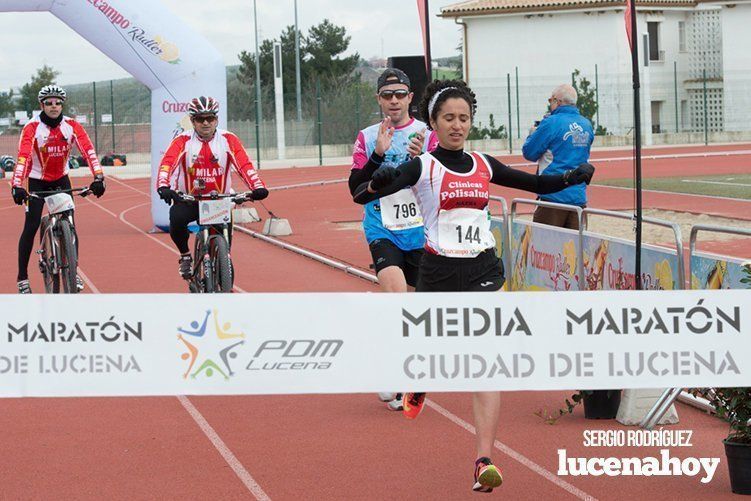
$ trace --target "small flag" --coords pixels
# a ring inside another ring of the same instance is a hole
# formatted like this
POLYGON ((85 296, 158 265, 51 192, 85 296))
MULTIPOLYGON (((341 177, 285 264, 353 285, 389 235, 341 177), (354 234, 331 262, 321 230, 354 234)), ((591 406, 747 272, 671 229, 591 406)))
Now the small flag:
POLYGON ((626 0, 625 21, 625 25, 627 37, 629 45, 631 51, 633 51, 633 44, 632 21, 632 16, 634 12, 634 0, 626 0))

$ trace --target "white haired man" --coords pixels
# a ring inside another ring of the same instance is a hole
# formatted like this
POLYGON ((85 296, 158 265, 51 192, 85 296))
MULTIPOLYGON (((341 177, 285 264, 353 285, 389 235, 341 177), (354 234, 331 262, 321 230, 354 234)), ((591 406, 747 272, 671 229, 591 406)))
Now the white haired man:
MULTIPOLYGON (((590 150, 594 137, 594 133, 591 122, 581 114, 576 106, 577 98, 576 90, 570 84, 563 84, 555 88, 548 100, 550 112, 532 129, 523 146, 522 154, 529 161, 538 162, 538 174, 555 175, 576 168, 589 160, 590 150)), ((547 207, 537 207, 534 216, 534 221, 555 226, 578 229, 578 220, 575 212, 547 207)), ((538 196, 539 200, 586 207, 586 183, 570 186, 558 192, 538 196)))

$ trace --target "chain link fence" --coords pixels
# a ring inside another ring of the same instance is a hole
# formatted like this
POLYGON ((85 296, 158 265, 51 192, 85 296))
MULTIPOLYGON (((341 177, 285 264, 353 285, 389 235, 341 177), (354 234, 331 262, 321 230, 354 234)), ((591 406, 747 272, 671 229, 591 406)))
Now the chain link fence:
MULTIPOLYGON (((302 96, 300 121, 297 116, 297 104, 294 92, 284 95, 283 148, 279 148, 273 89, 264 89, 261 95, 261 120, 257 123, 255 91, 235 78, 228 78, 228 104, 222 107, 228 118, 227 127, 239 136, 253 159, 263 162, 280 159, 308 159, 314 164, 326 158, 350 156, 357 131, 381 119, 373 83, 354 81, 343 84, 306 85, 302 96)), ((522 67, 500 79, 474 79, 470 83, 479 98, 472 139, 485 139, 481 146, 488 151, 518 151, 527 135, 530 126, 547 112, 547 100, 553 88, 562 83, 574 82, 584 99, 579 108, 590 113, 593 125, 600 131, 594 145, 618 146, 631 144, 633 139, 633 94, 630 74, 602 74, 596 65, 592 68, 580 68, 578 73, 529 77, 522 67)), ((714 68, 688 68, 671 61, 654 61, 642 77, 642 128, 645 134, 644 144, 698 144, 751 140, 751 126, 746 119, 751 88, 751 72, 719 72, 714 68)), ((146 87, 132 79, 67 85, 68 96, 65 113, 78 119, 88 131, 100 157, 114 154, 125 155, 129 164, 138 164, 147 174, 150 160, 150 93, 146 87)), ((0 155, 16 155, 21 125, 15 116, 0 118, 0 155)))

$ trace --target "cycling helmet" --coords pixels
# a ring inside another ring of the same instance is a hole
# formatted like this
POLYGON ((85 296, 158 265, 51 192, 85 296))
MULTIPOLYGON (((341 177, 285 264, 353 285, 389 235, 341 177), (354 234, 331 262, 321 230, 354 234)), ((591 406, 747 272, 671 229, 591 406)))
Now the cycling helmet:
POLYGON ((38 100, 40 103, 46 99, 51 97, 55 97, 65 101, 66 97, 66 91, 62 87, 53 84, 45 86, 39 91, 38 96, 38 100))
POLYGON ((189 115, 192 117, 199 115, 218 115, 219 103, 213 97, 200 96, 192 99, 188 108, 189 115))

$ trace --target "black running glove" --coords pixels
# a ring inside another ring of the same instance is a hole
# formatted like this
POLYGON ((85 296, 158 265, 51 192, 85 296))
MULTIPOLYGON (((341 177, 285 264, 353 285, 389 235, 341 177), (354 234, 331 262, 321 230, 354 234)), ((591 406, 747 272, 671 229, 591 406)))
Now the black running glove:
POLYGON ((105 192, 106 186, 104 180, 104 176, 100 175, 95 176, 95 180, 91 183, 89 188, 92 193, 99 199, 105 192))
POLYGON ((166 186, 158 188, 157 192, 159 196, 166 204, 170 205, 172 201, 176 201, 178 199, 177 195, 175 191, 166 186))
POLYGON ((397 169, 388 167, 381 167, 373 175, 370 182, 370 188, 375 191, 378 191, 392 183, 401 174, 397 169))
POLYGON ((262 200, 268 197, 269 193, 269 191, 265 188, 259 188, 252 190, 251 197, 251 199, 257 201, 262 200))
POLYGON ((13 187, 11 193, 12 193, 12 197, 14 201, 17 205, 22 205, 29 197, 28 193, 25 188, 19 187, 13 187))
POLYGON ((583 183, 589 184, 595 171, 595 167, 588 163, 583 163, 575 169, 567 171, 563 174, 563 179, 566 185, 575 185, 583 183))

